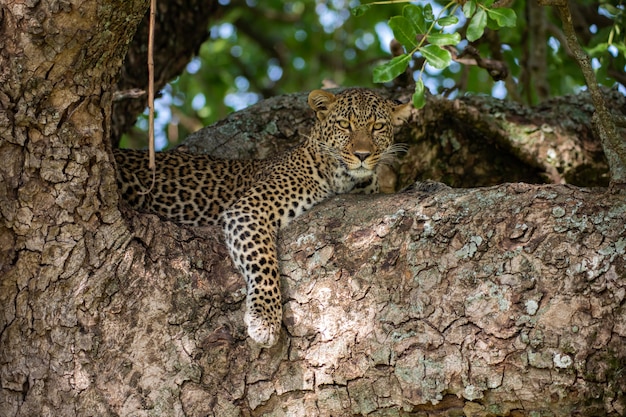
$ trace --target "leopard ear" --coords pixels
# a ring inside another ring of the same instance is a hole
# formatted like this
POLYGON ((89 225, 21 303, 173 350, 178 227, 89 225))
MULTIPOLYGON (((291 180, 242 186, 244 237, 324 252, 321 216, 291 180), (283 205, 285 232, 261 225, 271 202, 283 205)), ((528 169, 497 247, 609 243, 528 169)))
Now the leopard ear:
POLYGON ((392 122, 394 126, 399 126, 403 124, 409 117, 411 113, 412 107, 411 102, 404 104, 399 104, 394 107, 392 114, 392 122))
POLYGON ((335 95, 329 92, 322 90, 314 90, 309 93, 308 99, 308 103, 311 108, 316 112, 317 117, 320 121, 324 120, 327 114, 331 107, 331 105, 336 99, 335 95))

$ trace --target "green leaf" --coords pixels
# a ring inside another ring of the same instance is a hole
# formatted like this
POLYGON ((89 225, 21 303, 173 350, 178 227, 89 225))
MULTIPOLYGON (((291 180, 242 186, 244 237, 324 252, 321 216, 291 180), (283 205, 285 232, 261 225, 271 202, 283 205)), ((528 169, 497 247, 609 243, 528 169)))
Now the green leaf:
POLYGON ((422 8, 415 5, 409 4, 404 7, 402 13, 405 18, 412 24, 416 32, 421 34, 425 33, 427 29, 426 26, 422 8))
POLYGON ((428 35, 427 40, 432 44, 441 46, 450 45, 457 45, 461 41, 461 37, 459 33, 445 34, 447 33, 435 33, 428 35))
POLYGON ((496 9, 487 9, 487 12, 490 18, 497 22, 498 26, 503 27, 516 27, 516 14, 512 9, 508 8, 498 8, 496 9))
POLYGON ((617 7, 610 4, 601 4, 600 7, 603 8, 614 17, 620 14, 620 9, 617 8, 617 7))
POLYGON ((416 37, 417 33, 416 32, 415 27, 411 24, 409 20, 402 16, 393 16, 389 21, 389 25, 392 30, 394 34, 395 39, 397 40, 409 51, 413 50, 417 46, 416 37))
POLYGON ((457 23, 458 23, 459 19, 455 16, 451 15, 452 16, 446 16, 439 19, 437 21, 438 24, 443 27, 453 25, 457 23))
POLYGON ((475 14, 470 21, 467 29, 466 36, 468 41, 472 42, 478 39, 483 35, 485 27, 487 23, 487 16, 486 12, 482 9, 478 9, 475 14))
POLYGON ((371 8, 371 5, 369 4, 362 4, 364 5, 360 5, 351 9, 352 15, 356 17, 363 15, 365 12, 371 8))
POLYGON ((427 3, 423 10, 424 17, 426 21, 433 21, 435 18, 433 13, 431 4, 429 3, 428 5, 427 3))
POLYGON ((437 69, 444 69, 450 64, 451 60, 451 55, 449 51, 445 50, 438 46, 430 44, 423 47, 418 50, 426 60, 428 64, 437 69))
POLYGON ((421 77, 416 81, 415 91, 412 98, 414 108, 418 109, 422 108, 425 104, 425 95, 424 84, 422 79, 421 77))
POLYGON ((496 21, 492 19, 488 19, 487 25, 487 29, 488 28, 494 31, 497 31, 501 29, 501 27, 496 21))
POLYGON ((468 20, 475 13, 476 9, 476 0, 471 0, 466 2, 463 6, 463 13, 468 20))
POLYGON ((373 81, 376 83, 383 83, 391 81, 405 71, 411 59, 411 55, 404 54, 399 56, 395 57, 391 60, 373 69, 373 81))

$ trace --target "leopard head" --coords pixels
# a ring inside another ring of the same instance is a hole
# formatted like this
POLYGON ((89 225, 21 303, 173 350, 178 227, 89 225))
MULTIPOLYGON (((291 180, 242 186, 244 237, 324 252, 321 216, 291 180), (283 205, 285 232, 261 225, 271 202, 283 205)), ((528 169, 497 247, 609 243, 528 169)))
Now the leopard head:
POLYGON ((314 130, 314 134, 325 149, 347 168, 350 175, 357 179, 371 176, 377 165, 387 157, 397 151, 393 145, 394 127, 403 123, 410 116, 411 104, 401 104, 384 98, 369 90, 356 88, 345 90, 335 95, 327 91, 319 90, 312 91, 308 97, 308 102, 311 108, 316 112, 317 120, 314 130))

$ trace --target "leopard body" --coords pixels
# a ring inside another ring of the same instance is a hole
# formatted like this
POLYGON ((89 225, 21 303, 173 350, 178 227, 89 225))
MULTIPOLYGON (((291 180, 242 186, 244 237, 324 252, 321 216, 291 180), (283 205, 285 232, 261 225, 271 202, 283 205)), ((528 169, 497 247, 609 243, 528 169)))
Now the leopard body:
POLYGON ((401 147, 393 145, 393 129, 409 116, 410 106, 386 99, 367 89, 347 89, 336 95, 322 90, 311 91, 308 100, 318 119, 309 136, 296 148, 276 157, 264 160, 222 160, 203 155, 174 152, 157 153, 157 169, 152 190, 145 194, 152 184, 152 174, 148 167, 148 154, 141 151, 114 151, 118 167, 118 181, 124 199, 135 209, 153 212, 176 222, 198 226, 220 224, 232 259, 247 282, 247 290, 245 319, 250 337, 263 346, 274 346, 280 334, 282 310, 276 243, 278 231, 307 209, 333 195, 354 191, 373 192, 377 191, 376 166, 391 161, 401 147))

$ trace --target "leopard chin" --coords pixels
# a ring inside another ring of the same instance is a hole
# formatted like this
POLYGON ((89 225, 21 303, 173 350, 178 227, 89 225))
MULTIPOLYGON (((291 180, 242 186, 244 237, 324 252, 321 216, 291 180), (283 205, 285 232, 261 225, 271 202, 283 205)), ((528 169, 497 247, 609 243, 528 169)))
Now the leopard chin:
POLYGON ((374 175, 374 171, 364 167, 362 166, 355 169, 351 169, 349 170, 349 174, 354 178, 360 180, 366 179, 374 175))

